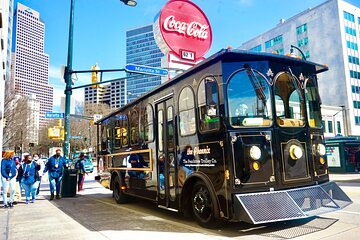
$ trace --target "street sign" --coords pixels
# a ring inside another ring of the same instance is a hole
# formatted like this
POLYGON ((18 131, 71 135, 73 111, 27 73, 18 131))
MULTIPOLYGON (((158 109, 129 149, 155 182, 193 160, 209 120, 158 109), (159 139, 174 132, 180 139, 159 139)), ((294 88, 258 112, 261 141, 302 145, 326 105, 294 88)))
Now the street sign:
POLYGON ((127 64, 125 67, 125 71, 129 72, 138 73, 144 74, 153 75, 163 76, 168 75, 168 70, 160 68, 144 66, 142 65, 131 64, 127 64))
POLYGON ((81 139, 83 137, 81 136, 70 136, 70 138, 75 139, 81 139))
POLYGON ((100 114, 94 114, 93 117, 94 122, 95 122, 101 119, 102 117, 102 115, 100 114))
POLYGON ((55 119, 64 118, 64 115, 66 114, 62 113, 46 112, 45 114, 45 118, 50 118, 55 119))

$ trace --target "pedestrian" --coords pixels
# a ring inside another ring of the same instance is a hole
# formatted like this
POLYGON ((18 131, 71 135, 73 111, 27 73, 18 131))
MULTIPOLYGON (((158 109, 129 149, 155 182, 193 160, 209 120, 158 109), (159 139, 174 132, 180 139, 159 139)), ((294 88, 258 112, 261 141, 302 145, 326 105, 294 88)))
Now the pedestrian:
POLYGON ((34 154, 33 156, 33 160, 36 164, 40 166, 39 170, 36 171, 36 177, 37 183, 35 184, 39 187, 37 187, 36 195, 38 195, 40 191, 40 187, 42 176, 42 172, 41 175, 39 171, 42 170, 43 172, 44 168, 44 162, 40 160, 38 159, 40 159, 38 154, 34 154))
POLYGON ((31 155, 25 155, 24 158, 24 163, 20 165, 19 172, 19 176, 21 176, 21 180, 20 180, 22 188, 25 190, 25 203, 28 204, 29 202, 34 203, 36 198, 36 193, 38 185, 37 182, 38 184, 36 173, 40 168, 40 165, 36 164, 36 162, 32 161, 32 159, 31 155), (30 198, 31 196, 31 200, 30 202, 30 198))
POLYGON ((84 162, 85 154, 83 153, 82 152, 79 156, 79 158, 75 164, 75 167, 78 171, 78 191, 84 190, 83 189, 83 184, 85 176, 86 173, 87 175, 85 168, 85 160, 84 162))
MULTIPOLYGON (((15 187, 14 202, 15 203, 20 202, 21 200, 22 188, 19 179, 19 174, 17 174, 15 187)), ((15 161, 16 165, 17 172, 18 172, 21 165, 21 160, 19 156, 14 156, 13 159, 15 161)))
POLYGON ((13 203, 15 191, 16 179, 17 172, 16 165, 15 161, 13 160, 14 152, 15 151, 9 150, 8 150, 4 152, 3 158, 1 162, 1 180, 3 188, 3 200, 4 208, 13 207, 13 203), (10 197, 8 201, 7 196, 8 188, 10 188, 10 197))
POLYGON ((47 163, 45 164, 44 173, 49 172, 48 174, 50 186, 50 194, 51 192, 50 200, 54 200, 54 193, 56 190, 56 199, 60 199, 61 198, 60 191, 61 182, 62 180, 64 167, 68 166, 65 160, 61 155, 61 149, 57 149, 55 155, 54 155, 48 159, 47 163))

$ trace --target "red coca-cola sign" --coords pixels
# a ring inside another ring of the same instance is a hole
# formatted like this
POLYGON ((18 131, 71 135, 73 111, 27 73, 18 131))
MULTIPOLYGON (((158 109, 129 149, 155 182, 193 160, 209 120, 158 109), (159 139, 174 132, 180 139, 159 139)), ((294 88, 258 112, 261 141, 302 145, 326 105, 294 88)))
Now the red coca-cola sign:
POLYGON ((163 8, 160 13, 159 16, 154 25, 155 38, 161 50, 166 53, 170 51, 172 52, 180 58, 187 60, 195 61, 202 58, 210 48, 212 41, 212 32, 209 21, 206 16, 200 8, 190 1, 184 0, 170 0, 163 8))

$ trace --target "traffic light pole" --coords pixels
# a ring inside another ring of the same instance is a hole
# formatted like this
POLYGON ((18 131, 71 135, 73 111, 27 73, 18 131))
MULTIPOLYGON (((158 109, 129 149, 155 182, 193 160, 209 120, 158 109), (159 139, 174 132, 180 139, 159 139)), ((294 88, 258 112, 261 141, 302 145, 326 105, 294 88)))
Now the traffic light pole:
POLYGON ((69 142, 70 138, 70 109, 72 90, 71 86, 72 84, 72 78, 71 80, 72 72, 72 65, 73 43, 73 34, 74 10, 75 0, 71 0, 70 11, 69 33, 68 46, 67 65, 65 69, 65 74, 64 76, 66 85, 65 92, 65 114, 64 143, 63 148, 64 156, 65 158, 69 158, 70 148, 69 142))

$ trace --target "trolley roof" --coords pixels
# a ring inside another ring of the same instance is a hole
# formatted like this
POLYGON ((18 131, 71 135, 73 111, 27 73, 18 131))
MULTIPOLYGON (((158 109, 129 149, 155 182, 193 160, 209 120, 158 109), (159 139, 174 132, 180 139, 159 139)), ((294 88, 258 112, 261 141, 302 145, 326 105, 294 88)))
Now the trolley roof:
POLYGON ((164 83, 138 98, 130 103, 111 113, 96 122, 95 124, 98 124, 107 119, 115 115, 123 109, 136 104, 142 100, 155 93, 161 90, 174 84, 192 74, 218 61, 229 62, 254 61, 273 61, 278 62, 282 64, 291 64, 304 65, 304 67, 315 67, 315 73, 317 74, 328 70, 327 66, 308 61, 301 59, 283 55, 270 53, 249 51, 245 50, 235 49, 223 49, 218 52, 212 55, 203 61, 191 68, 178 75, 172 79, 164 83))

